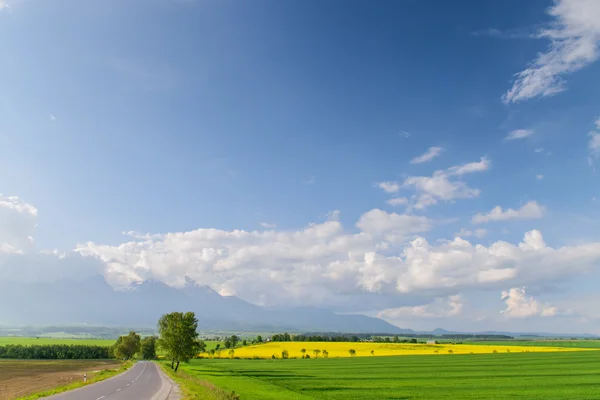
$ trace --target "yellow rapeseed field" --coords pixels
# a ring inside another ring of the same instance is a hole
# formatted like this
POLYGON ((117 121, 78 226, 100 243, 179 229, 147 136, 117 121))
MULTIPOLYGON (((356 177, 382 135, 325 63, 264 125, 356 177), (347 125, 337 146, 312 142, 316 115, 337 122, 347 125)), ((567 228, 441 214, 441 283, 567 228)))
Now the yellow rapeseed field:
MULTIPOLYGON (((591 349, 584 349, 553 347, 485 345, 453 344, 409 344, 354 342, 272 342, 244 347, 234 349, 233 356, 243 358, 282 358, 282 351, 287 350, 289 358, 302 358, 302 349, 306 350, 305 354, 311 357, 323 358, 323 351, 326 351, 329 358, 340 357, 352 357, 349 350, 353 349, 356 357, 380 356, 417 355, 458 354, 470 354, 518 352, 552 352, 593 350, 591 349)), ((232 356, 230 350, 222 349, 212 357, 219 358, 228 358, 232 356)), ((209 357, 205 352, 202 356, 209 357)))

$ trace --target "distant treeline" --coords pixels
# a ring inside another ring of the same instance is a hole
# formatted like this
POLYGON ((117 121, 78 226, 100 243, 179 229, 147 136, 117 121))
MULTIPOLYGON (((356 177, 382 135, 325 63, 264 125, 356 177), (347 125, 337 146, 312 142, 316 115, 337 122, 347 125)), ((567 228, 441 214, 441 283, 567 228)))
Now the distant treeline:
POLYGON ((107 346, 87 345, 6 345, 0 347, 0 359, 106 359, 113 358, 111 348, 107 346))
POLYGON ((332 336, 310 335, 291 335, 287 333, 277 334, 271 336, 271 341, 278 342, 289 342, 293 341, 302 342, 359 342, 360 340, 358 336, 332 336))
POLYGON ((440 338, 445 339, 454 339, 454 340, 458 339, 463 340, 463 339, 482 340, 511 340, 515 338, 507 335, 493 334, 445 334, 440 336, 440 338))
POLYGON ((291 335, 286 333, 271 335, 271 341, 278 342, 289 342, 293 341, 300 342, 351 342, 368 341, 388 343, 417 343, 417 339, 463 340, 505 340, 514 339, 513 337, 505 335, 469 334, 446 334, 434 336, 430 335, 419 335, 415 334, 401 335, 382 335, 360 334, 305 334, 291 335))

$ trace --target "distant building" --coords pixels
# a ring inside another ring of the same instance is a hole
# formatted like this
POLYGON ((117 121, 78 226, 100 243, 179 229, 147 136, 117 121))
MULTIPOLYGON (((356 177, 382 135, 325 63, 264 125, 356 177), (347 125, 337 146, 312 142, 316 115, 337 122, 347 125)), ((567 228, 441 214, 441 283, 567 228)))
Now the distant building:
POLYGON ((428 340, 427 343, 429 345, 435 345, 439 343, 435 340, 428 340))

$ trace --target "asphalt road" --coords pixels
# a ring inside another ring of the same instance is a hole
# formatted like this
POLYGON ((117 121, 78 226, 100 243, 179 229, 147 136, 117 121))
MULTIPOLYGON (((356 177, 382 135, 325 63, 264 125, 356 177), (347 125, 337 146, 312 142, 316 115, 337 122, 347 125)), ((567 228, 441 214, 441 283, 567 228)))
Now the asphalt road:
POLYGON ((165 400, 170 392, 171 386, 170 382, 165 379, 163 373, 155 363, 149 362, 140 362, 127 371, 121 374, 103 381, 70 391, 48 397, 45 399, 60 400, 165 400))

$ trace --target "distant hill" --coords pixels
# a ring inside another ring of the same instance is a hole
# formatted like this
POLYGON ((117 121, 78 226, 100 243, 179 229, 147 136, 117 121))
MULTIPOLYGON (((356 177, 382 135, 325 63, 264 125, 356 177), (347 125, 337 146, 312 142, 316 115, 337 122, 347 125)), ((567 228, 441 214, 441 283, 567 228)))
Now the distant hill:
POLYGON ((155 327, 158 319, 164 313, 175 311, 194 311, 199 319, 199 326, 203 330, 272 331, 288 331, 293 332, 316 331, 401 334, 405 331, 381 319, 359 315, 337 314, 327 310, 315 308, 288 308, 275 310, 254 305, 233 296, 221 296, 211 288, 187 279, 184 288, 175 288, 158 281, 149 280, 132 286, 126 291, 116 291, 99 276, 88 280, 80 281, 65 280, 50 284, 38 283, 0 282, 0 305, 0 323, 14 325, 35 325, 84 324, 108 326, 124 326, 155 327))

